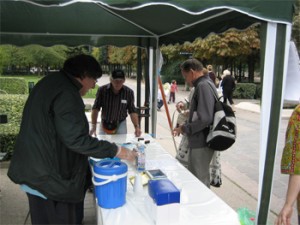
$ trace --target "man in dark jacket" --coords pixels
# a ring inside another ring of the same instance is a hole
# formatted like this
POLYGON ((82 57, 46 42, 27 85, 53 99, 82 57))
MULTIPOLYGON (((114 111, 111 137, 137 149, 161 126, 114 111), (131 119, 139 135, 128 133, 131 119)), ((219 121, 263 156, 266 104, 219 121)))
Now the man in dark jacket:
POLYGON ((46 76, 32 90, 24 108, 21 126, 8 173, 8 175, 13 182, 20 184, 22 189, 26 192, 28 197, 32 224, 75 224, 76 217, 75 213, 76 203, 83 201, 84 197, 84 188, 88 163, 88 156, 99 158, 116 156, 123 159, 131 160, 135 159, 135 154, 129 150, 106 141, 101 141, 89 135, 89 127, 84 108, 84 104, 81 96, 85 95, 88 90, 95 87, 96 80, 102 76, 101 67, 93 57, 85 55, 78 55, 67 60, 59 73, 46 76))
POLYGON ((207 146, 206 139, 208 132, 208 127, 212 124, 214 115, 215 96, 217 93, 215 86, 212 82, 207 73, 204 75, 202 63, 195 59, 189 59, 181 64, 181 72, 187 83, 195 88, 194 94, 191 100, 189 108, 189 118, 187 122, 174 129, 173 135, 185 134, 187 136, 190 150, 188 161, 188 169, 202 182, 208 187, 210 187, 210 179, 209 166, 213 156, 214 151, 207 146))
POLYGON ((231 75, 230 71, 228 70, 224 70, 223 75, 225 75, 223 79, 222 80, 221 85, 223 92, 223 101, 226 105, 227 103, 227 99, 230 103, 230 105, 233 105, 234 103, 232 99, 233 97, 233 93, 235 89, 236 83, 235 85, 235 80, 231 75))

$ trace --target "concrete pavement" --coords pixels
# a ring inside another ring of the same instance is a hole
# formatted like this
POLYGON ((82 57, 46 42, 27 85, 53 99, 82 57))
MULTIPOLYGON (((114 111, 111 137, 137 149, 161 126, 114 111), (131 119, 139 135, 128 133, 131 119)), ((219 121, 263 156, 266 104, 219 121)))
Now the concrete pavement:
MULTIPOLYGON (((255 211, 257 203, 259 152, 260 114, 259 102, 255 100, 235 100, 236 113, 238 128, 238 135, 237 140, 233 147, 225 152, 221 153, 222 174, 223 184, 220 188, 211 188, 220 198, 235 210, 241 207, 246 207, 255 211)), ((28 205, 26 195, 20 190, 19 186, 11 182, 6 175, 9 162, 0 162, 0 224, 24 224, 28 211, 28 205)), ((269 214, 269 221, 271 225, 283 205, 287 188, 288 176, 280 174, 280 160, 284 143, 284 137, 288 118, 292 110, 283 110, 279 136, 278 151, 276 155, 276 160, 271 201, 271 210, 269 214)), ((156 139, 171 155, 175 156, 176 152, 174 142, 170 132, 164 106, 161 111, 158 112, 157 131, 156 139)), ((85 204, 85 224, 95 224, 95 215, 93 197, 92 193, 87 193, 85 204)), ((181 85, 179 91, 176 95, 176 101, 183 100, 188 94, 181 85)), ((126 84, 135 90, 135 80, 127 80, 126 84)), ((175 104, 169 104, 169 110, 172 117, 175 111, 175 104)), ((128 131, 133 132, 132 125, 129 118, 128 123, 128 131)), ((100 81, 101 84, 108 82, 108 78, 104 76, 100 81)), ((296 224, 296 210, 293 215, 292 224, 296 224)), ((175 142, 176 146, 179 146, 180 138, 176 137, 175 142)), ((84 99, 86 103, 92 104, 93 99, 84 99)), ((25 223, 30 225, 30 219, 25 223)))

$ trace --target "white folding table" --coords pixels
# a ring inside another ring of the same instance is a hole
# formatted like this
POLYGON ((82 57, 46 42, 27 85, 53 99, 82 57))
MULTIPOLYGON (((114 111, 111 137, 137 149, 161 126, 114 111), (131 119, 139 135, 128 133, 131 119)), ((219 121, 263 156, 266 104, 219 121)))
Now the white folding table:
MULTIPOLYGON (((146 152, 146 169, 161 169, 181 192, 180 203, 180 214, 179 225, 240 225, 237 213, 221 199, 201 182, 164 149, 149 135, 145 134, 143 136, 145 140, 150 140, 150 144, 147 145, 146 152)), ((133 187, 128 178, 127 185, 126 202, 122 207, 114 209, 106 209, 99 207, 96 203, 97 211, 97 225, 154 225, 155 223, 148 213, 145 199, 148 194, 147 187, 144 187, 144 192, 140 195, 136 195, 133 191, 133 187)), ((102 135, 97 137, 100 139, 104 139, 119 145, 126 143, 132 143, 137 141, 137 138, 130 134, 125 135, 102 135)), ((128 162, 128 177, 133 176, 135 173, 134 167, 128 162)))

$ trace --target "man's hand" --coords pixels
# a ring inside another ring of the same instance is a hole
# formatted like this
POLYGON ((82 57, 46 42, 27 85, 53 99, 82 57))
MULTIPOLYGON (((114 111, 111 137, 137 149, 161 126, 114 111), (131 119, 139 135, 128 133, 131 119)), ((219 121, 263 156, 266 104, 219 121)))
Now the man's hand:
POLYGON ((183 111, 184 111, 184 103, 181 101, 177 103, 176 106, 177 111, 180 113, 183 111))
POLYGON ((124 147, 119 147, 119 149, 116 155, 116 157, 133 162, 134 162, 138 154, 136 151, 130 150, 124 147))
POLYGON ((136 127, 135 130, 135 135, 136 137, 140 137, 142 133, 141 129, 139 128, 141 127, 136 127))
POLYGON ((91 136, 96 136, 94 137, 98 136, 96 134, 96 124, 92 124, 92 126, 89 133, 91 136))
POLYGON ((182 126, 178 126, 178 127, 173 129, 173 136, 181 136, 179 135, 183 133, 182 128, 182 126))

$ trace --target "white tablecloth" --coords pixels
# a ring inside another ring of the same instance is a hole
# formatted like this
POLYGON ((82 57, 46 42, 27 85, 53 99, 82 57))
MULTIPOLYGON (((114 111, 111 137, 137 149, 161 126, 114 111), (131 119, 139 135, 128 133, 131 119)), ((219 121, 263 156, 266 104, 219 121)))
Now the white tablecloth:
MULTIPOLYGON (((161 169, 176 186, 181 191, 180 206, 180 215, 179 224, 184 225, 240 225, 238 218, 237 213, 231 208, 221 199, 209 189, 167 152, 150 136, 145 134, 143 136, 145 140, 150 140, 150 144, 147 145, 146 152, 146 169, 161 169)), ((140 195, 136 195, 130 182, 128 180, 127 187, 126 202, 124 206, 114 209, 106 209, 99 207, 97 209, 97 219, 98 225, 155 225, 154 221, 147 212, 146 202, 145 199, 148 194, 147 187, 144 188, 144 192, 140 195)), ((98 139, 103 139, 120 144, 137 141, 136 137, 129 135, 109 135, 99 136, 98 139)), ((128 177, 133 176, 135 173, 134 168, 128 162, 128 177)))

